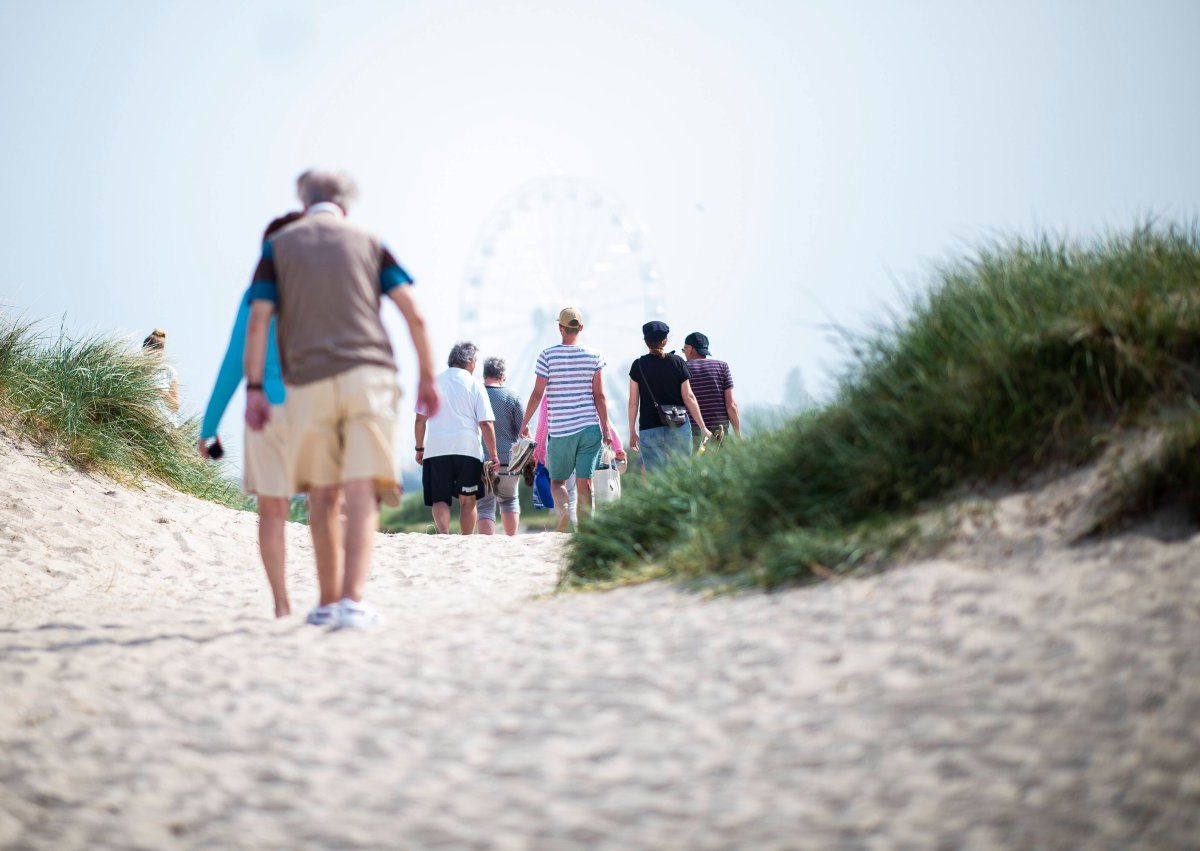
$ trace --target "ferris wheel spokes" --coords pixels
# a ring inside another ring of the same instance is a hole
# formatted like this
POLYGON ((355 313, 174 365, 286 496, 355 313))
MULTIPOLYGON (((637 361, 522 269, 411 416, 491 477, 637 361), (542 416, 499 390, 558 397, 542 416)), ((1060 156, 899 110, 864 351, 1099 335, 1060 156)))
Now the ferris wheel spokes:
MULTIPOLYGON (((482 227, 462 282, 461 331, 488 355, 508 356, 512 388, 527 391, 532 385, 536 353, 558 341, 555 318, 561 308, 570 304, 583 310, 586 330, 581 342, 605 356, 635 352, 640 342, 639 326, 647 319, 663 315, 661 284, 640 227, 609 195, 583 181, 566 178, 544 178, 524 184, 503 200, 482 227)), ((605 372, 605 387, 616 422, 624 423, 628 360, 611 362, 605 372)))

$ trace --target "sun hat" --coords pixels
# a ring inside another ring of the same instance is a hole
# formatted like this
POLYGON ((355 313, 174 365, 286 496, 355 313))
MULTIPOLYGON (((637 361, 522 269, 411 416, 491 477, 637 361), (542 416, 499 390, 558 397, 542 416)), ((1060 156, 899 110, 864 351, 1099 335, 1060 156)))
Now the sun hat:
POLYGON ((659 342, 667 339, 670 329, 666 323, 659 321, 646 322, 642 327, 643 337, 646 342, 651 343, 659 342))
POLYGON ((693 347, 698 354, 706 357, 710 356, 709 345, 709 338, 701 332, 692 332, 685 337, 684 343, 693 347))
POLYGON ((561 310, 558 319, 558 324, 569 329, 576 330, 582 327, 583 323, 583 319, 581 311, 574 307, 566 307, 561 310))

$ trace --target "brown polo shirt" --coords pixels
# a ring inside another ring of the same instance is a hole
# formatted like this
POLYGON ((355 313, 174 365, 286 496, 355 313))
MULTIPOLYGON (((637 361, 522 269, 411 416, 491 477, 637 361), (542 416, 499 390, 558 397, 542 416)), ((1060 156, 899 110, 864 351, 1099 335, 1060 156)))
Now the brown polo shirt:
POLYGON ((289 385, 304 385, 364 365, 377 365, 395 369, 392 349, 380 315, 382 298, 392 287, 413 282, 377 237, 330 213, 310 214, 279 232, 266 243, 250 289, 249 299, 273 301, 277 312, 277 338, 284 381, 289 385))

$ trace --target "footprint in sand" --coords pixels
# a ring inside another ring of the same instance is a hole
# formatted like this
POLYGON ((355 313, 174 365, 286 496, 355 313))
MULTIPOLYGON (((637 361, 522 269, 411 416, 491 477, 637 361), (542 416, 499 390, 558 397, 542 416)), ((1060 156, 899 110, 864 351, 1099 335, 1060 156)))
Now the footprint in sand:
POLYGON ((182 532, 176 531, 173 534, 182 552, 188 555, 192 555, 196 552, 189 543, 187 538, 182 532))
POLYGON ((5 506, 5 510, 9 511, 16 515, 25 519, 34 519, 37 515, 35 512, 21 503, 17 502, 13 502, 5 506))

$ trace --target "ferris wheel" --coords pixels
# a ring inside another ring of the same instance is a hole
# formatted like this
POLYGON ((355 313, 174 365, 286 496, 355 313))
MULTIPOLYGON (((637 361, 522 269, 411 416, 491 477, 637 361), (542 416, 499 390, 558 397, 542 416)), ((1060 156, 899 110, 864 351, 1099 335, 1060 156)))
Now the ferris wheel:
POLYGON ((628 370, 634 358, 642 353, 641 324, 666 315, 658 268, 649 254, 643 229, 610 195, 580 180, 561 178, 531 180, 506 197, 483 224, 471 254, 461 288, 460 335, 479 346, 481 359, 498 355, 508 362, 508 386, 525 401, 533 387, 535 361, 541 350, 560 341, 556 319, 561 308, 573 305, 583 313, 585 327, 580 343, 601 353, 608 364, 604 371, 610 414, 615 423, 624 424, 628 390, 628 370))

